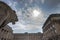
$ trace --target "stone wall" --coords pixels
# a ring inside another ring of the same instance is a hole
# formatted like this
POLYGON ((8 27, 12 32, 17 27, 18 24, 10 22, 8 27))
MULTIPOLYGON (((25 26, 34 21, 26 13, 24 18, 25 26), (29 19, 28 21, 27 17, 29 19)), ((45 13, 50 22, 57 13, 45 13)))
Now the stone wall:
POLYGON ((0 40, 13 40, 13 32, 12 28, 7 25, 5 27, 1 28, 0 29, 0 40))
POLYGON ((51 14, 46 21, 42 28, 43 30, 43 38, 41 39, 46 40, 60 40, 60 14, 51 14))
POLYGON ((14 33, 14 40, 42 40, 42 33, 14 33))

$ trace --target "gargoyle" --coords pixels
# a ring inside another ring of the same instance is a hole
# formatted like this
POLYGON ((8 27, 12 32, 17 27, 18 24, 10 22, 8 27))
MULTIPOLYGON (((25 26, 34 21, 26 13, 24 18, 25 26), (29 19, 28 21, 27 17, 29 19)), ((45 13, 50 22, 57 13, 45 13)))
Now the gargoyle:
POLYGON ((18 19, 15 11, 10 8, 10 6, 9 6, 5 3, 1 1, 0 2, 0 28, 3 27, 9 23, 12 22, 12 24, 15 24, 16 21, 18 21, 18 19))

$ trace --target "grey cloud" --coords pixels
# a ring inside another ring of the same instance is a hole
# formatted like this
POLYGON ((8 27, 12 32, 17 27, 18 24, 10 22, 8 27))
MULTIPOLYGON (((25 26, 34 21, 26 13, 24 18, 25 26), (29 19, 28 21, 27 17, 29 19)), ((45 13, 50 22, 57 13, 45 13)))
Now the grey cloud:
POLYGON ((45 0, 45 4, 50 7, 54 7, 60 3, 60 0, 45 0))
MULTIPOLYGON (((24 0, 13 0, 14 2, 10 2, 11 4, 10 5, 11 7, 15 10, 17 10, 16 13, 17 13, 18 19, 20 20, 15 25, 9 24, 13 28, 14 32, 22 32, 22 31, 25 32, 25 31, 28 31, 28 32, 38 32, 38 31, 42 31, 42 26, 45 20, 46 20, 46 17, 44 17, 44 16, 46 16, 47 14, 46 15, 44 13, 42 13, 43 14, 42 16, 43 16, 42 18, 40 15, 38 17, 34 19, 31 14, 32 14, 32 12, 34 9, 38 9, 41 10, 42 12, 44 12, 44 11, 42 11, 39 6, 41 4, 41 0, 32 0, 30 1, 30 0, 25 0, 25 1, 24 0), (15 8, 19 7, 18 9, 15 8), (20 4, 17 6, 17 4, 20 4), (33 6, 33 7, 30 7, 30 6, 33 6), (16 3, 17 2, 17 4, 16 3), (11 5, 13 5, 11 6, 11 5), (23 7, 21 8, 21 7, 23 7), (13 7, 12 6, 13 6, 13 7), (18 10, 19 9, 19 10, 18 10), (33 29, 34 28, 34 29, 33 29)), ((60 3, 60 0, 45 0, 45 2, 44 5, 48 6, 47 6, 52 8, 52 7, 54 7, 57 5, 60 7, 59 5, 60 5, 59 3, 60 3), (59 4, 59 5, 58 4, 59 4)), ((43 4, 42 5, 43 5, 43 4)))

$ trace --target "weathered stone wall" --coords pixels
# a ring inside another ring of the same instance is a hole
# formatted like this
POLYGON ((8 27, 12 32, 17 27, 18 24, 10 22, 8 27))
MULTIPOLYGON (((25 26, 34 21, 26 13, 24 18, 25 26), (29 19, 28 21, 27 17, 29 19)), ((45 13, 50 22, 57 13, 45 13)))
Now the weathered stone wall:
POLYGON ((49 20, 45 22, 47 23, 43 26, 45 27, 42 27, 43 31, 43 38, 41 39, 46 40, 60 40, 59 37, 60 39, 59 35, 60 37, 60 14, 53 14, 52 16, 48 16, 50 17, 46 20, 49 20))
POLYGON ((12 28, 7 25, 5 27, 1 28, 0 29, 0 40, 13 40, 13 32, 12 28))
POLYGON ((14 36, 14 40, 42 40, 42 33, 15 33, 14 36))

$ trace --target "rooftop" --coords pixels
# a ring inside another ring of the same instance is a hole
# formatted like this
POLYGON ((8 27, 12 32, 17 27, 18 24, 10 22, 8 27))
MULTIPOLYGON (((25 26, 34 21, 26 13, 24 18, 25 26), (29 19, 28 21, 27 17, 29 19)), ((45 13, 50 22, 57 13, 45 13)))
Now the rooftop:
POLYGON ((51 14, 47 19, 42 28, 44 28, 44 27, 47 23, 50 19, 51 20, 52 17, 60 17, 60 14, 51 14))

